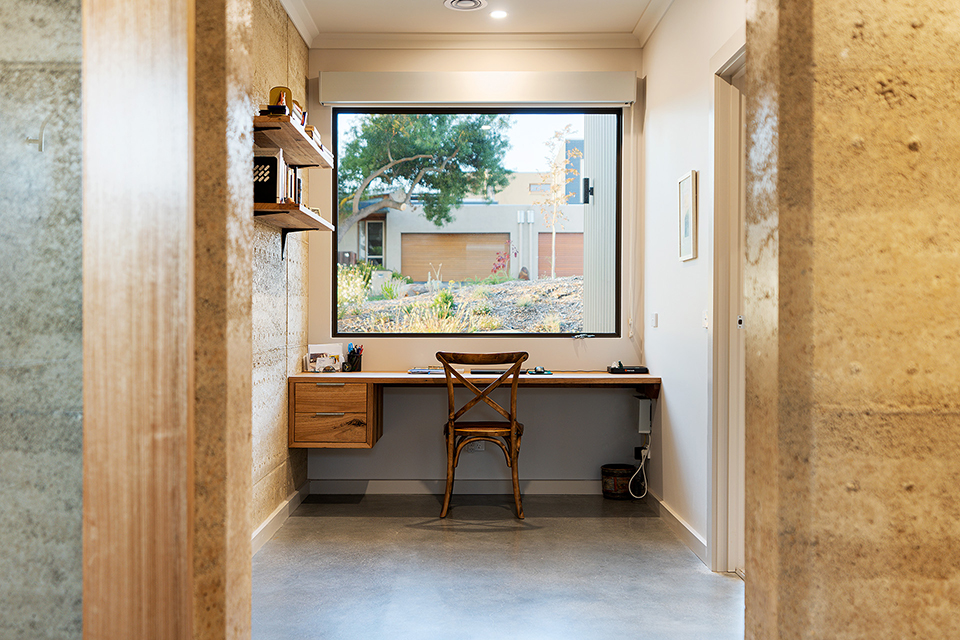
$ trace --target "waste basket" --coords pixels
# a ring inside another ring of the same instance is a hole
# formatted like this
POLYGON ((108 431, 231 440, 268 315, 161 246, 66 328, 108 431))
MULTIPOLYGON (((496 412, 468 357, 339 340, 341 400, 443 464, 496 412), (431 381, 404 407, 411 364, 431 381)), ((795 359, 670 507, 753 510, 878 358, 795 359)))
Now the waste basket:
POLYGON ((602 493, 605 498, 614 499, 630 499, 629 484, 631 478, 636 471, 636 466, 628 464, 606 464, 601 467, 602 493))

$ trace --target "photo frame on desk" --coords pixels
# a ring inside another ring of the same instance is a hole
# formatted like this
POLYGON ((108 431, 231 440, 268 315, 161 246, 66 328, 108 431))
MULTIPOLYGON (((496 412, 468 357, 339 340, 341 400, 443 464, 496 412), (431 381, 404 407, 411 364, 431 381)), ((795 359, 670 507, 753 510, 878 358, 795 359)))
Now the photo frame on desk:
POLYGON ((692 170, 678 180, 678 189, 679 257, 680 261, 688 261, 697 258, 698 196, 698 171, 692 170))

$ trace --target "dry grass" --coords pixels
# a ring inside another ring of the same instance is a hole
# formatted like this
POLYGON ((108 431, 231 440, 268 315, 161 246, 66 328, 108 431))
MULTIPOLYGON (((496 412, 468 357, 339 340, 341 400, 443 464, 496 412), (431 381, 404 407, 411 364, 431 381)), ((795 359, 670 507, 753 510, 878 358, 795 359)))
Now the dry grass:
POLYGON ((582 331, 582 277, 569 277, 531 281, 510 281, 499 284, 467 285, 447 284, 441 292, 394 300, 367 301, 361 309, 351 309, 351 313, 340 319, 338 325, 340 331, 362 333, 481 333, 485 332, 534 333, 574 333, 582 331), (442 295, 443 303, 437 303, 442 295))

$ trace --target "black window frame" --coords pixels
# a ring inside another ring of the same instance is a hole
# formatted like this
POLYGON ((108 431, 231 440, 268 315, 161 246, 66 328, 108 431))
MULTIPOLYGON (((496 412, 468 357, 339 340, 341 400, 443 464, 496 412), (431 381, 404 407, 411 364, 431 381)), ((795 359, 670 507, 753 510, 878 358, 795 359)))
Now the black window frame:
POLYGON ((332 237, 331 336, 335 338, 498 338, 568 338, 587 334, 592 338, 621 338, 622 294, 623 154, 623 108, 615 107, 566 108, 511 107, 501 108, 479 107, 334 107, 331 114, 331 145, 335 152, 332 172, 332 209, 335 228, 332 237), (614 331, 606 333, 568 332, 569 333, 509 332, 456 333, 378 333, 340 332, 338 324, 337 280, 339 250, 338 237, 339 222, 338 181, 338 118, 340 114, 522 114, 534 115, 543 114, 593 114, 616 115, 616 196, 615 217, 616 221, 615 258, 616 269, 615 288, 614 331))

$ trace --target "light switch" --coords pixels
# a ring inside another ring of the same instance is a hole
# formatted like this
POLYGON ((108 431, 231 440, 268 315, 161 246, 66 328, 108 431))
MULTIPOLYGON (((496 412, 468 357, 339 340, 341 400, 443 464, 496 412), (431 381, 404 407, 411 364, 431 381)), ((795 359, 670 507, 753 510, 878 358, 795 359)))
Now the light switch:
POLYGON ((705 329, 709 327, 709 321, 708 312, 707 310, 703 310, 702 315, 702 325, 705 329))
POLYGON ((651 327, 656 328, 658 327, 658 315, 657 313, 654 313, 650 314, 650 323, 651 327))

